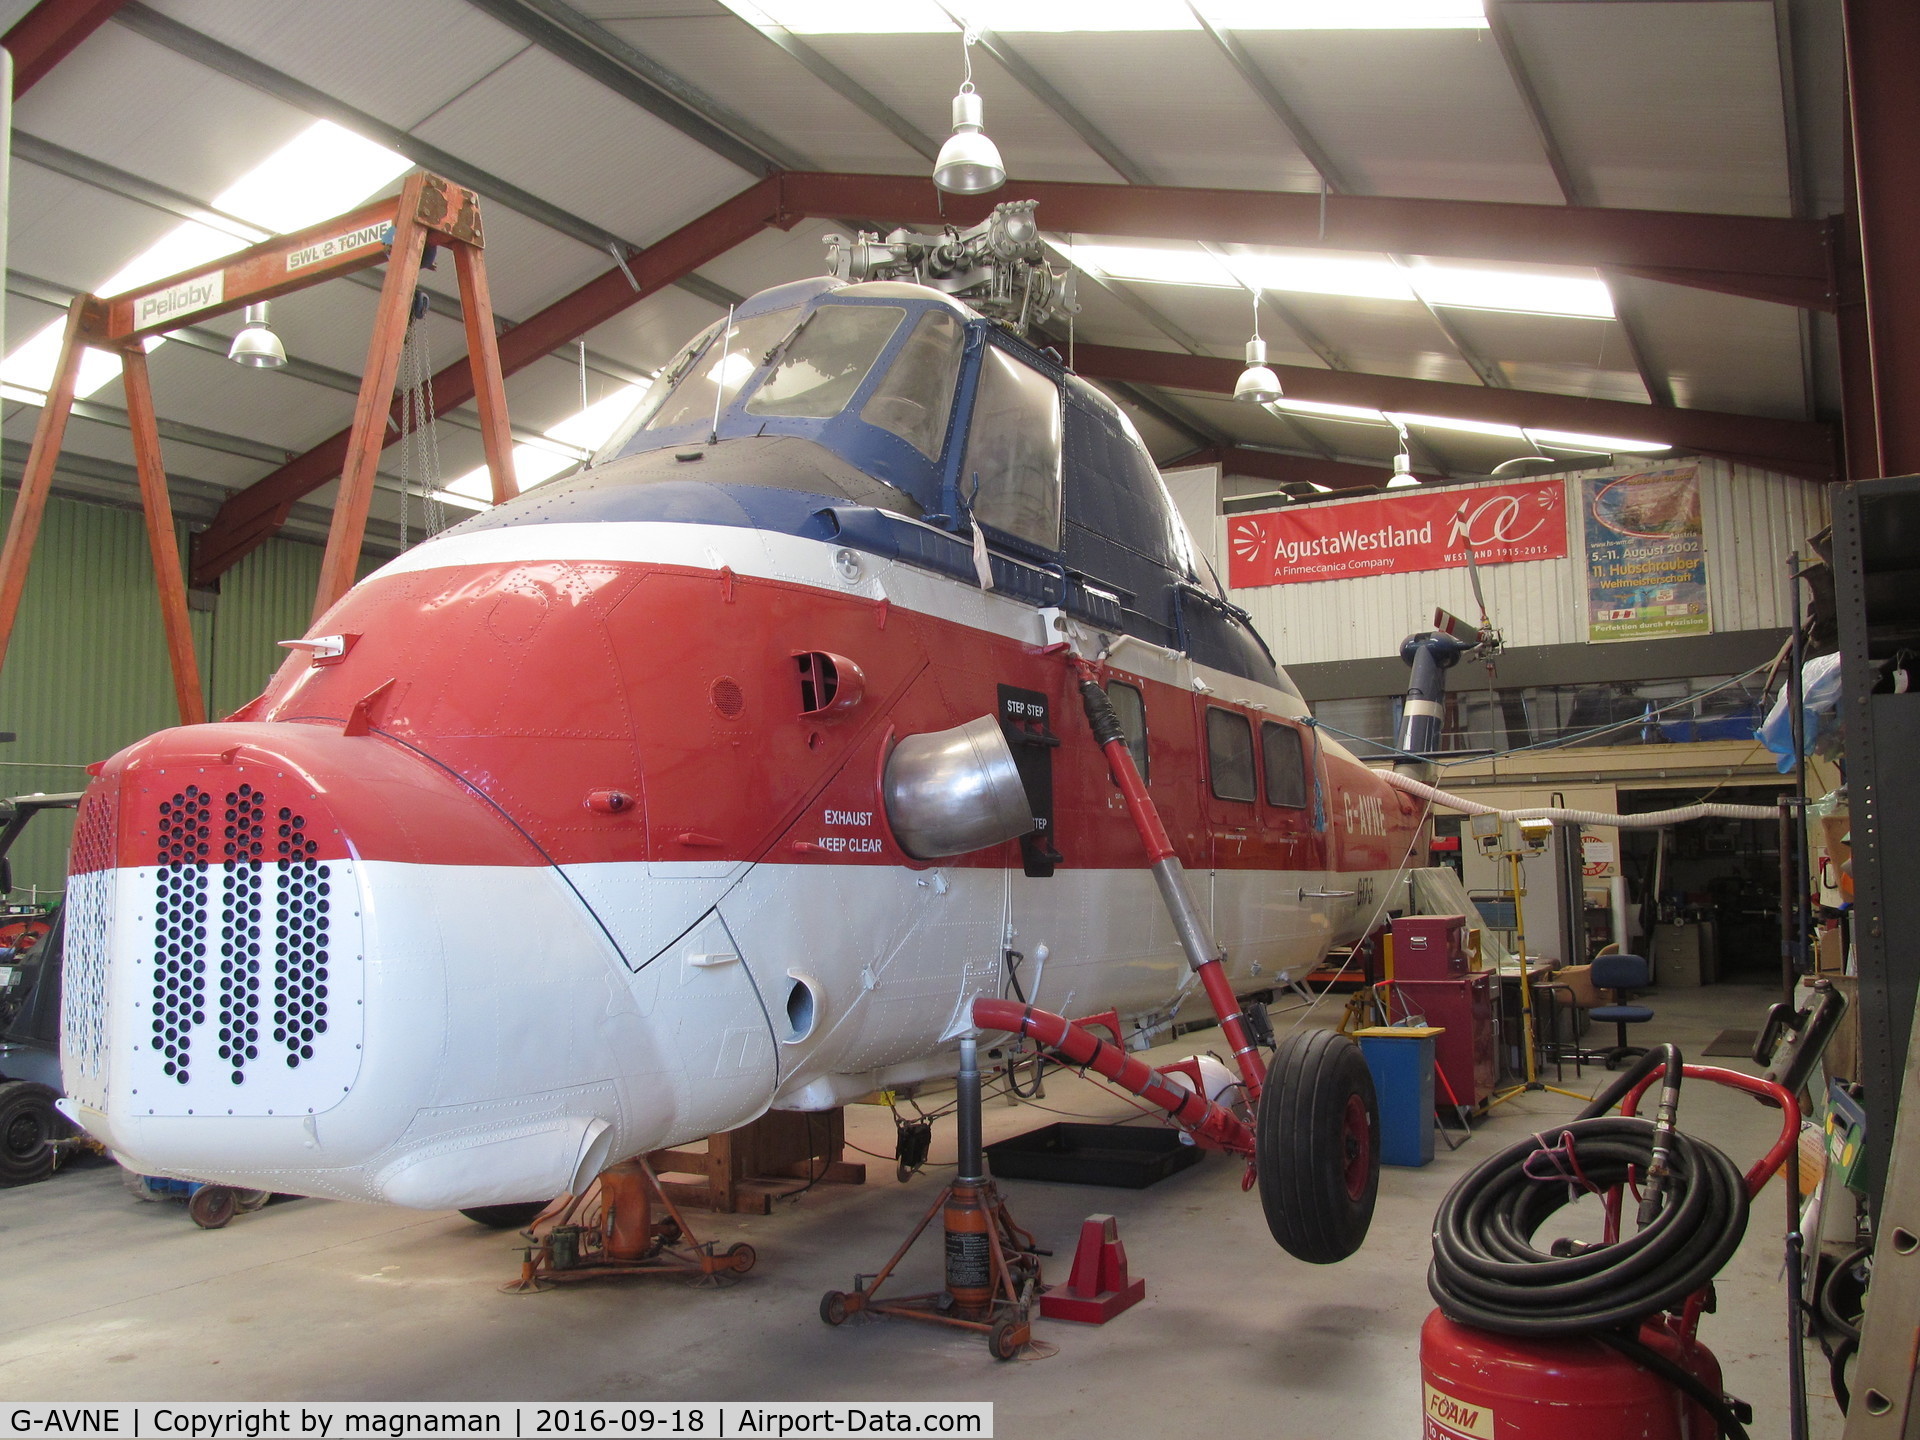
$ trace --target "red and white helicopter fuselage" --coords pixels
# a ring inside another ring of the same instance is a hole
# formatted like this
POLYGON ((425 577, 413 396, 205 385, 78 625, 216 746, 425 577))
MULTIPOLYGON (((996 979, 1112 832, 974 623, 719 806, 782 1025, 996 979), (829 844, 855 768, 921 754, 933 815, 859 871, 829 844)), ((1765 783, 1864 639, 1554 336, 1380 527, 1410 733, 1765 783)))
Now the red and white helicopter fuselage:
MULTIPOLYGON (((103 764, 79 811, 66 920, 64 1081, 77 1118, 134 1168, 273 1190, 430 1208, 532 1200, 577 1188, 609 1161, 743 1125, 772 1107, 813 1111, 950 1071, 975 998, 1013 993, 1067 1016, 1116 1009, 1142 1041, 1206 1010, 1079 701, 1063 643, 1139 695, 1148 785, 1241 994, 1283 985, 1371 926, 1423 820, 1414 803, 1309 725, 1299 695, 1026 598, 833 536, 710 517, 570 520, 547 511, 545 488, 412 549, 357 585, 286 660, 263 695, 228 722, 157 733, 103 764), (1010 690, 1035 734, 1049 733, 1051 874, 1029 874, 1019 839, 929 862, 908 854, 888 813, 887 762, 901 741, 1007 714, 1010 690)), ((888 522, 949 539, 938 517, 888 522)))

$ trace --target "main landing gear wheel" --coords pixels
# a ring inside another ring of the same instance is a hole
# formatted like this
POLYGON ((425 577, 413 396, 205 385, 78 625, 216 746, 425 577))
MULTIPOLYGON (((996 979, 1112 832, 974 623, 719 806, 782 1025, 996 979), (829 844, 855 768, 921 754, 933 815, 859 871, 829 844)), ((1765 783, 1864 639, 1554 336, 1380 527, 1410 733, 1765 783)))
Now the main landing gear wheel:
POLYGON ((1378 1107, 1371 1075, 1357 1045, 1332 1030, 1297 1031, 1277 1050, 1260 1102, 1256 1127, 1256 1158, 1262 1206, 1273 1238, 1291 1255, 1308 1263, 1331 1264, 1358 1251, 1368 1232, 1377 1194, 1380 1148, 1378 1107))
POLYGON ((54 1141, 70 1133, 71 1127, 55 1108, 56 1091, 32 1081, 0 1082, 0 1186, 17 1186, 44 1180, 52 1173, 55 1161, 54 1141))
POLYGON ((520 1230, 529 1225, 547 1206, 548 1201, 536 1202, 518 1202, 466 1208, 459 1212, 466 1218, 486 1227, 499 1230, 520 1230))
POLYGON ((827 1324, 833 1326, 842 1325, 848 1319, 849 1313, 846 1303, 846 1293, 836 1290, 830 1290, 823 1295, 819 1307, 820 1318, 827 1324))

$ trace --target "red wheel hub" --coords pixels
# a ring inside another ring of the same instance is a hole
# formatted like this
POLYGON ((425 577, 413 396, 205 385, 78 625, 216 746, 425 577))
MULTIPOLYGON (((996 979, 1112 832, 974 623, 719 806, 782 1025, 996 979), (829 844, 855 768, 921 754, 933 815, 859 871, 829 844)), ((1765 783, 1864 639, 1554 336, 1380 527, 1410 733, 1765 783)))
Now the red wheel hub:
POLYGON ((1347 1193, 1350 1199, 1357 1201, 1364 1195, 1370 1177, 1371 1163, 1371 1123, 1362 1096, 1356 1093, 1348 1096, 1342 1118, 1343 1176, 1347 1193))

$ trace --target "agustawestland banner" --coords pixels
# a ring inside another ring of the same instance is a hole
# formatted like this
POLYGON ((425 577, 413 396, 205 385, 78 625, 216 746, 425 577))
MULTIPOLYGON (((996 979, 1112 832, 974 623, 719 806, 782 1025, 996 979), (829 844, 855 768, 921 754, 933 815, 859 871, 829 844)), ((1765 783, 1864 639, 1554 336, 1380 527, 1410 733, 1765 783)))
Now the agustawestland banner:
POLYGON ((1469 546, 1478 565, 1564 558, 1569 552, 1564 482, 1552 480, 1439 491, 1413 490, 1354 502, 1314 505, 1232 517, 1229 521, 1229 585, 1236 588, 1321 581, 1465 566, 1469 546))

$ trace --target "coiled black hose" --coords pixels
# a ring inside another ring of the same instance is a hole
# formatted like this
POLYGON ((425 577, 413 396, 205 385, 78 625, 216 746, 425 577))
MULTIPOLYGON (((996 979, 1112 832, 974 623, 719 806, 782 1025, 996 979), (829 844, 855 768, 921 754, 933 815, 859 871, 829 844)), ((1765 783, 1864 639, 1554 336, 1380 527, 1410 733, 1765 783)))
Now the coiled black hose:
MULTIPOLYGON (((1444 1314, 1458 1323, 1499 1333, 1537 1337, 1595 1335, 1627 1353, 1644 1349, 1632 1337, 1640 1321, 1663 1310, 1675 1309, 1716 1275, 1740 1244, 1748 1221, 1749 1199, 1741 1174, 1721 1150, 1671 1129, 1660 1135, 1653 1120, 1605 1115, 1633 1085, 1657 1068, 1665 1068, 1667 1094, 1677 1094, 1681 1057, 1671 1045, 1655 1047, 1574 1119, 1500 1151, 1465 1176, 1445 1198, 1435 1218, 1429 1290, 1444 1314), (1571 1158, 1554 1163, 1555 1176, 1580 1176, 1592 1188, 1603 1192, 1632 1178, 1644 1184, 1662 1147, 1667 1171, 1657 1212, 1636 1232, 1610 1245, 1535 1247, 1531 1237, 1580 1192, 1564 1178, 1541 1178, 1541 1162, 1528 1159, 1559 1145, 1562 1134, 1571 1134, 1571 1158)), ((1676 1366, 1651 1366, 1713 1411, 1725 1434, 1741 1434, 1724 1404, 1676 1366)))

